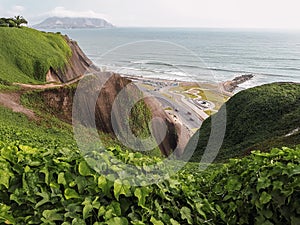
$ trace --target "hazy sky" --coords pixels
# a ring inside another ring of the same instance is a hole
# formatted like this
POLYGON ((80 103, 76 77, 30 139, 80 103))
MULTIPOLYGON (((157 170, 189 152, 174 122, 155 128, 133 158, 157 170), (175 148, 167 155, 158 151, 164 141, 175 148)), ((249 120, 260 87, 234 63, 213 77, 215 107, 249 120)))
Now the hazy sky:
POLYGON ((34 24, 50 16, 64 16, 101 17, 108 20, 117 26, 140 26, 144 27, 148 26, 157 27, 221 27, 244 28, 293 28, 300 29, 300 0, 199 0, 50 0, 46 1, 38 0, 0 0, 0 17, 22 15, 29 20, 30 24, 34 24))

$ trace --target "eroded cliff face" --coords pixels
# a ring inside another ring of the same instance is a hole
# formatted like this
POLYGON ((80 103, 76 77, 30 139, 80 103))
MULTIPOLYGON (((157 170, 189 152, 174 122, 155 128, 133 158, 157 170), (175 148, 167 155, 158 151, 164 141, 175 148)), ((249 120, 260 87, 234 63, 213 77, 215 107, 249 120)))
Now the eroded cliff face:
MULTIPOLYGON (((86 120, 81 121, 85 127, 93 126, 94 121, 91 121, 90 118, 95 118, 95 123, 98 130, 109 134, 114 137, 116 137, 116 128, 126 139, 127 131, 123 129, 126 126, 123 112, 128 106, 138 102, 140 98, 143 99, 143 93, 134 85, 132 81, 117 74, 108 72, 104 73, 97 73, 97 76, 100 76, 99 85, 98 85, 93 82, 87 82, 85 87, 84 80, 80 81, 84 83, 79 85, 81 90, 79 90, 85 93, 80 95, 79 104, 77 107, 78 112, 86 118, 86 120), (95 99, 92 97, 96 93, 100 93, 96 98, 96 104, 94 104, 95 99), (122 91, 122 97, 117 99, 117 97, 122 91), (115 101, 117 102, 113 111, 112 109, 115 101), (95 111, 95 115, 91 114, 95 111), (113 127, 113 123, 116 125, 113 127)), ((162 138, 159 124, 152 127, 155 139, 163 141, 158 145, 163 155, 168 156, 176 147, 178 143, 180 131, 180 127, 165 113, 160 104, 155 98, 148 97, 143 100, 144 104, 140 105, 140 109, 135 113, 140 113, 143 115, 131 115, 137 118, 133 119, 135 128, 148 122, 145 121, 147 112, 150 111, 150 119, 156 117, 160 117, 167 127, 166 135, 162 138)), ((57 117, 69 123, 72 123, 72 110, 76 86, 71 87, 64 87, 45 90, 40 93, 46 105, 51 108, 51 112, 55 113, 57 117)), ((93 79, 92 75, 87 79, 93 79)), ((144 126, 142 129, 146 129, 144 126)))
POLYGON ((93 72, 98 70, 93 64, 92 62, 85 54, 78 45, 76 41, 71 40, 68 36, 64 36, 72 52, 71 58, 70 58, 68 63, 64 69, 54 69, 51 67, 48 72, 46 76, 47 82, 58 82, 65 83, 75 79, 88 73, 93 72))

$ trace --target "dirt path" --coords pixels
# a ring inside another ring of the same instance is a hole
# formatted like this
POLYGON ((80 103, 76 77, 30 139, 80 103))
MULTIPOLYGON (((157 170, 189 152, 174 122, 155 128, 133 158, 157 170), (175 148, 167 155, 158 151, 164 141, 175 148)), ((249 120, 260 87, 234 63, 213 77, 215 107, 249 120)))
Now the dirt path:
POLYGON ((34 89, 38 90, 37 89, 41 90, 49 88, 55 88, 67 86, 77 82, 83 78, 83 76, 81 76, 77 78, 70 81, 66 83, 58 84, 52 83, 37 85, 29 84, 17 83, 13 83, 13 84, 23 88, 26 89, 34 89))
POLYGON ((15 112, 19 112, 24 114, 30 119, 38 120, 36 119, 38 119, 34 112, 33 111, 28 109, 21 105, 20 100, 20 93, 15 93, 0 93, 0 105, 4 105, 3 106, 13 110, 15 112))
MULTIPOLYGON (((17 92, 5 92, 1 93, 0 91, 0 105, 13 110, 15 112, 17 112, 25 114, 29 119, 38 120, 38 118, 32 110, 28 109, 21 104, 20 99, 21 93, 17 92)), ((48 83, 50 84, 37 85, 18 83, 14 83, 14 85, 16 85, 24 89, 28 89, 41 90, 49 88, 55 88, 67 86, 77 82, 82 79, 83 76, 77 78, 66 83, 60 84, 48 83)))

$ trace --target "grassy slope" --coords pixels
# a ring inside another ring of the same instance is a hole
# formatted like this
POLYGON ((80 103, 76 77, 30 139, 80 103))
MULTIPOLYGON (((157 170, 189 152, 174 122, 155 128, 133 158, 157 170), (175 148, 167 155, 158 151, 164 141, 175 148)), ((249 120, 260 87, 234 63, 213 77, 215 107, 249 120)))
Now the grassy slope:
POLYGON ((44 33, 33 29, 22 27, 24 28, 5 28, 1 27, 0 30, 0 83, 10 82, 31 83, 45 82, 45 76, 50 67, 57 68, 63 68, 71 54, 71 50, 62 35, 50 33, 44 33))
MULTIPOLYGON (((300 126, 300 84, 282 83, 274 83, 257 87, 243 91, 234 96, 226 103, 227 117, 226 132, 224 141, 218 156, 216 160, 222 160, 242 156, 255 149, 268 150, 273 147, 290 146, 294 146, 300 143, 300 132, 297 132, 293 135, 288 137, 284 136, 300 126)), ((211 117, 202 124, 201 130, 196 133, 200 138, 197 148, 192 158, 193 161, 199 161, 205 149, 211 130, 211 117)))

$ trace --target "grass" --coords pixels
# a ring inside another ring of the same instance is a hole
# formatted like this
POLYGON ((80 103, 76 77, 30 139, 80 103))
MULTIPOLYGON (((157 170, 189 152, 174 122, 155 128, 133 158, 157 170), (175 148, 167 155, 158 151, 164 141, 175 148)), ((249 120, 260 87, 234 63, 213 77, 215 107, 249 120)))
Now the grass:
MULTIPOLYGON (((274 147, 283 147, 281 146, 294 147, 300 143, 300 134, 299 132, 287 137, 285 135, 289 133, 293 130, 299 127, 300 121, 300 111, 299 107, 300 101, 300 84, 286 83, 275 83, 253 88, 240 92, 234 96, 222 107, 226 107, 227 116, 225 137, 217 159, 218 161, 226 160, 233 157, 240 157, 250 153, 253 150, 259 149, 263 151, 267 151, 274 147)), ((200 139, 196 150, 193 157, 193 161, 198 161, 201 157, 207 145, 211 130, 211 117, 219 118, 219 113, 217 113, 205 120, 200 130, 194 135, 199 135, 200 139)))
POLYGON ((60 126, 52 122, 50 127, 49 124, 39 121, 33 121, 28 119, 24 114, 18 113, 13 112, 9 109, 0 106, 0 141, 7 142, 13 142, 13 141, 22 143, 32 147, 48 148, 49 147, 68 147, 72 149, 76 148, 75 140, 73 138, 71 127, 67 124, 60 122, 60 126))
POLYGON ((41 32, 36 30, 24 27, 20 28, 10 28, 0 27, 0 43, 6 43, 0 45, 0 80, 10 83, 16 82, 23 83, 33 83, 33 84, 45 82, 47 72, 51 67, 55 69, 63 69, 67 63, 71 55, 71 50, 63 36, 58 34, 41 32))
POLYGON ((220 108, 229 98, 228 96, 224 96, 217 88, 217 86, 215 86, 207 84, 202 84, 202 86, 191 85, 189 86, 183 86, 175 87, 170 89, 171 91, 175 91, 179 92, 183 94, 187 97, 193 99, 197 98, 197 97, 201 97, 201 99, 210 101, 214 103, 215 105, 215 109, 217 110, 221 109, 220 108), (186 92, 190 90, 194 90, 198 91, 198 92, 197 96, 194 94, 188 93, 186 92))

